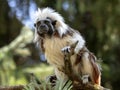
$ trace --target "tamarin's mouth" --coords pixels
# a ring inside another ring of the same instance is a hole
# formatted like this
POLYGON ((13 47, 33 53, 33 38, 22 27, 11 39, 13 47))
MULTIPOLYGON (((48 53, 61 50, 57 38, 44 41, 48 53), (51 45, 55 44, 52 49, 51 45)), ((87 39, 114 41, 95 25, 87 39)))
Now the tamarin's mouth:
POLYGON ((38 34, 41 39, 43 39, 44 38, 44 34, 39 32, 38 30, 37 32, 38 34))

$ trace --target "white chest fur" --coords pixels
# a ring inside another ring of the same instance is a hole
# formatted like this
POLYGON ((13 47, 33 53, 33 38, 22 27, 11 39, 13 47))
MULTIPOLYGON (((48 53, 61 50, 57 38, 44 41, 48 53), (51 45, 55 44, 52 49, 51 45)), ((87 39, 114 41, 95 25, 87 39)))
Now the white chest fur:
POLYGON ((66 38, 67 38, 69 37, 61 38, 54 37, 49 39, 47 39, 49 38, 45 39, 44 45, 45 51, 45 56, 48 62, 49 63, 56 67, 59 67, 64 66, 64 62, 63 59, 64 61, 64 56, 62 52, 61 53, 61 49, 65 47, 66 45, 67 47, 68 42, 66 38))

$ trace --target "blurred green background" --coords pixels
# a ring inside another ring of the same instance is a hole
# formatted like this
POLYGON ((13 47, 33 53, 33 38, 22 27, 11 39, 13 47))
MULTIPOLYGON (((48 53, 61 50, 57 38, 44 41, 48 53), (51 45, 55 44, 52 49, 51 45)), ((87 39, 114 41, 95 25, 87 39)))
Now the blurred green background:
POLYGON ((92 51, 98 58, 102 60, 102 85, 109 88, 113 90, 120 90, 120 56, 120 4, 120 0, 0 0, 0 85, 11 85, 26 84, 29 82, 30 78, 29 74, 34 73, 37 77, 38 78, 43 80, 47 76, 51 74, 53 74, 53 68, 47 64, 40 52, 33 43, 32 41, 33 39, 33 33, 34 31, 32 18, 33 18, 34 11, 39 7, 50 7, 54 9, 60 13, 64 18, 67 24, 71 26, 73 28, 79 30, 82 35, 85 39, 86 41, 86 45, 90 51, 92 51))

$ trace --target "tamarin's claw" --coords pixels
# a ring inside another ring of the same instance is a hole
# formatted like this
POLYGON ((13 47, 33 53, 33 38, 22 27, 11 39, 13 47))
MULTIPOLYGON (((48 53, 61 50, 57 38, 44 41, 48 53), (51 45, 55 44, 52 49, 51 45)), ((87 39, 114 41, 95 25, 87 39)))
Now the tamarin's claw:
POLYGON ((71 47, 69 46, 67 46, 61 49, 61 51, 65 53, 70 53, 71 51, 71 47))
POLYGON ((57 78, 55 75, 50 75, 52 76, 48 76, 46 79, 46 82, 49 82, 54 86, 56 82, 57 78))
POLYGON ((83 75, 81 79, 82 79, 84 85, 85 84, 89 82, 88 77, 89 79, 89 75, 87 74, 85 75, 83 75))

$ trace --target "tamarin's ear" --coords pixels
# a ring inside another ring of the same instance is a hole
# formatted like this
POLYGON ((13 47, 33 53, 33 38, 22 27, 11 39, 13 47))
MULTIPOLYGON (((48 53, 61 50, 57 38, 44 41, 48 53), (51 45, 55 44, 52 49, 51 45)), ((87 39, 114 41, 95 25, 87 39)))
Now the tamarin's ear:
POLYGON ((36 27, 36 23, 34 23, 34 27, 36 27))
POLYGON ((54 20, 53 22, 52 20, 52 25, 55 26, 57 21, 58 20, 54 20))

